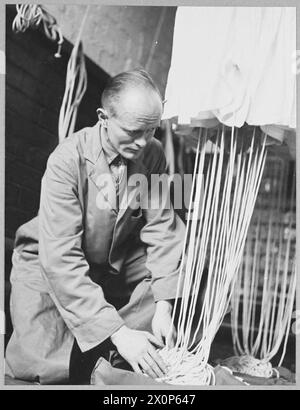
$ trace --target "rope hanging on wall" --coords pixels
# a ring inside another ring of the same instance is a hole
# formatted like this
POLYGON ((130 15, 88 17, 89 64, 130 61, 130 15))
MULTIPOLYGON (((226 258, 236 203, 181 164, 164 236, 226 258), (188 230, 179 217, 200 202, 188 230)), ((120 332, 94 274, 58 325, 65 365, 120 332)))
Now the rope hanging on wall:
POLYGON ((59 134, 59 144, 66 138, 74 132, 78 108, 87 88, 87 75, 85 63, 85 59, 81 39, 84 26, 89 12, 90 6, 87 6, 81 25, 79 33, 71 54, 68 64, 66 78, 66 83, 64 95, 61 108, 60 110, 58 130, 59 134))
POLYGON ((17 14, 13 22, 12 27, 13 31, 18 32, 25 32, 29 27, 36 28, 42 23, 44 31, 46 35, 49 39, 53 41, 57 41, 58 45, 58 49, 55 55, 56 59, 61 57, 61 49, 63 41, 63 36, 60 28, 57 23, 56 19, 46 11, 44 7, 40 5, 34 5, 22 4, 20 5, 16 5, 17 14))
POLYGON ((272 166, 274 170, 273 176, 266 187, 272 193, 261 192, 260 196, 264 200, 254 215, 245 250, 244 262, 239 273, 232 302, 232 327, 233 339, 236 357, 230 358, 222 363, 235 372, 247 374, 254 376, 269 378, 274 375, 271 361, 282 347, 282 351, 278 366, 281 367, 286 351, 293 311, 296 289, 295 240, 295 174, 292 183, 292 191, 287 201, 287 188, 289 184, 289 174, 288 169, 284 161, 269 161, 267 169, 272 166))
POLYGON ((215 383, 213 369, 208 363, 211 345, 229 305, 235 279, 242 259, 244 246, 262 175, 266 156, 265 139, 262 144, 255 134, 255 129, 250 139, 252 143, 247 147, 238 147, 242 137, 233 127, 229 139, 224 127, 219 132, 213 145, 211 155, 205 155, 208 132, 200 128, 195 164, 191 196, 176 300, 173 315, 173 324, 177 315, 177 339, 174 349, 168 346, 159 352, 169 367, 168 375, 161 380, 171 384, 207 385, 215 383), (199 291, 206 279, 206 285, 202 307, 197 309, 199 291), (203 273, 207 267, 207 280, 203 273), (179 303, 179 296, 183 297, 179 303))

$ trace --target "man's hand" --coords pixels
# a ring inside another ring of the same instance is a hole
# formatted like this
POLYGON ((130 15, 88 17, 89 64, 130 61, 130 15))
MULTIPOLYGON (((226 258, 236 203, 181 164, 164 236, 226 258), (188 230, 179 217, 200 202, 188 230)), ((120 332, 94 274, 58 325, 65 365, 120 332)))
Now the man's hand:
POLYGON ((171 302, 165 301, 158 301, 156 304, 156 310, 152 322, 152 328, 154 336, 161 342, 159 343, 165 344, 170 348, 174 347, 175 343, 176 335, 176 331, 172 323, 172 306, 171 302))
POLYGON ((133 330, 123 325, 120 329, 111 336, 111 341, 116 347, 119 353, 131 366, 135 372, 141 374, 143 370, 148 375, 153 378, 162 378, 167 371, 166 366, 159 354, 156 351, 155 345, 158 347, 164 347, 150 332, 133 330))

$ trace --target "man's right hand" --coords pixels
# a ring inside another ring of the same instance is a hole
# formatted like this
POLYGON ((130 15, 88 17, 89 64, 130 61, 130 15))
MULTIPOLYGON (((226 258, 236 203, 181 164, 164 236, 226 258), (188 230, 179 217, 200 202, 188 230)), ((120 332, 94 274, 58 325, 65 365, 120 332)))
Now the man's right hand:
POLYGON ((158 347, 164 347, 150 332, 133 330, 123 325, 120 329, 111 336, 111 341, 116 347, 119 353, 131 366, 136 373, 142 374, 143 371, 152 378, 159 378, 164 376, 167 372, 167 368, 161 357, 156 351, 154 344, 158 347))

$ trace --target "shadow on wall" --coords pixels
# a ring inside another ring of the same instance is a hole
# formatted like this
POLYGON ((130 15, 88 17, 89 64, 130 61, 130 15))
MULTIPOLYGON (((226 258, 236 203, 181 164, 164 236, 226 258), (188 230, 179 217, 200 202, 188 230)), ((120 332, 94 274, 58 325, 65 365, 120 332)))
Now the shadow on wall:
MULTIPOLYGON (((57 45, 46 38, 41 30, 29 30, 24 33, 15 34, 11 28, 13 19, 16 13, 14 6, 7 6, 6 37, 7 74, 6 79, 6 202, 6 237, 13 240, 17 227, 37 214, 40 192, 40 182, 45 169, 47 159, 58 143, 58 118, 65 87, 66 68, 72 47, 70 43, 64 41, 61 59, 56 59, 54 55, 56 51, 57 45)), ((89 82, 88 87, 79 110, 76 129, 93 125, 97 120, 96 109, 100 103, 101 93, 109 77, 107 73, 87 58, 86 62, 89 82)))
MULTIPOLYGON (((41 30, 29 30, 24 33, 15 34, 12 30, 12 23, 16 13, 15 6, 6 6, 6 95, 5 118, 6 129, 5 142, 5 239, 5 300, 6 312, 9 312, 8 305, 10 288, 9 279, 11 268, 11 258, 15 233, 18 227, 36 215, 39 205, 41 179, 44 172, 49 154, 54 150, 58 142, 58 118, 64 92, 66 70, 72 46, 68 41, 63 42, 62 59, 56 59, 54 55, 57 49, 57 44, 49 40, 41 30)), ((76 130, 91 125, 97 122, 96 108, 100 105, 101 92, 110 76, 87 57, 86 64, 88 75, 88 88, 79 109, 76 130)), ((6 342, 10 334, 11 330, 11 318, 7 317, 7 329, 6 342)))
MULTIPOLYGON (((82 33, 82 37, 85 53, 96 63, 113 76, 117 74, 140 66, 147 69, 159 87, 160 91, 164 94, 171 58, 176 7, 134 6, 107 6, 94 4, 90 7, 87 19, 82 33)), ((64 34, 73 44, 76 40, 87 5, 73 4, 47 4, 47 10, 56 17, 64 34)))

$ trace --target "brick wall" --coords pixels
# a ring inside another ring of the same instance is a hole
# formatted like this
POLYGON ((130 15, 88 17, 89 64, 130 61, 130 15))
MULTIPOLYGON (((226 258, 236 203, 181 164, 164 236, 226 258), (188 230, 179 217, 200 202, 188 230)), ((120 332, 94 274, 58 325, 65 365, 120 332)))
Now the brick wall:
MULTIPOLYGON (((6 223, 5 232, 7 238, 13 239, 17 228, 23 223, 32 218, 38 212, 41 178, 44 172, 48 156, 56 146, 58 142, 57 133, 59 112, 65 88, 65 77, 67 64, 71 49, 70 43, 64 42, 62 59, 55 59, 56 45, 47 39, 42 32, 30 30, 21 34, 12 33, 11 26, 15 11, 14 6, 7 6, 6 52, 7 60, 6 95, 6 184, 5 189, 6 213, 5 217, 6 223)), ((79 110, 78 119, 76 128, 91 125, 97 121, 95 110, 99 106, 101 91, 110 76, 87 58, 88 82, 88 89, 79 110)))

